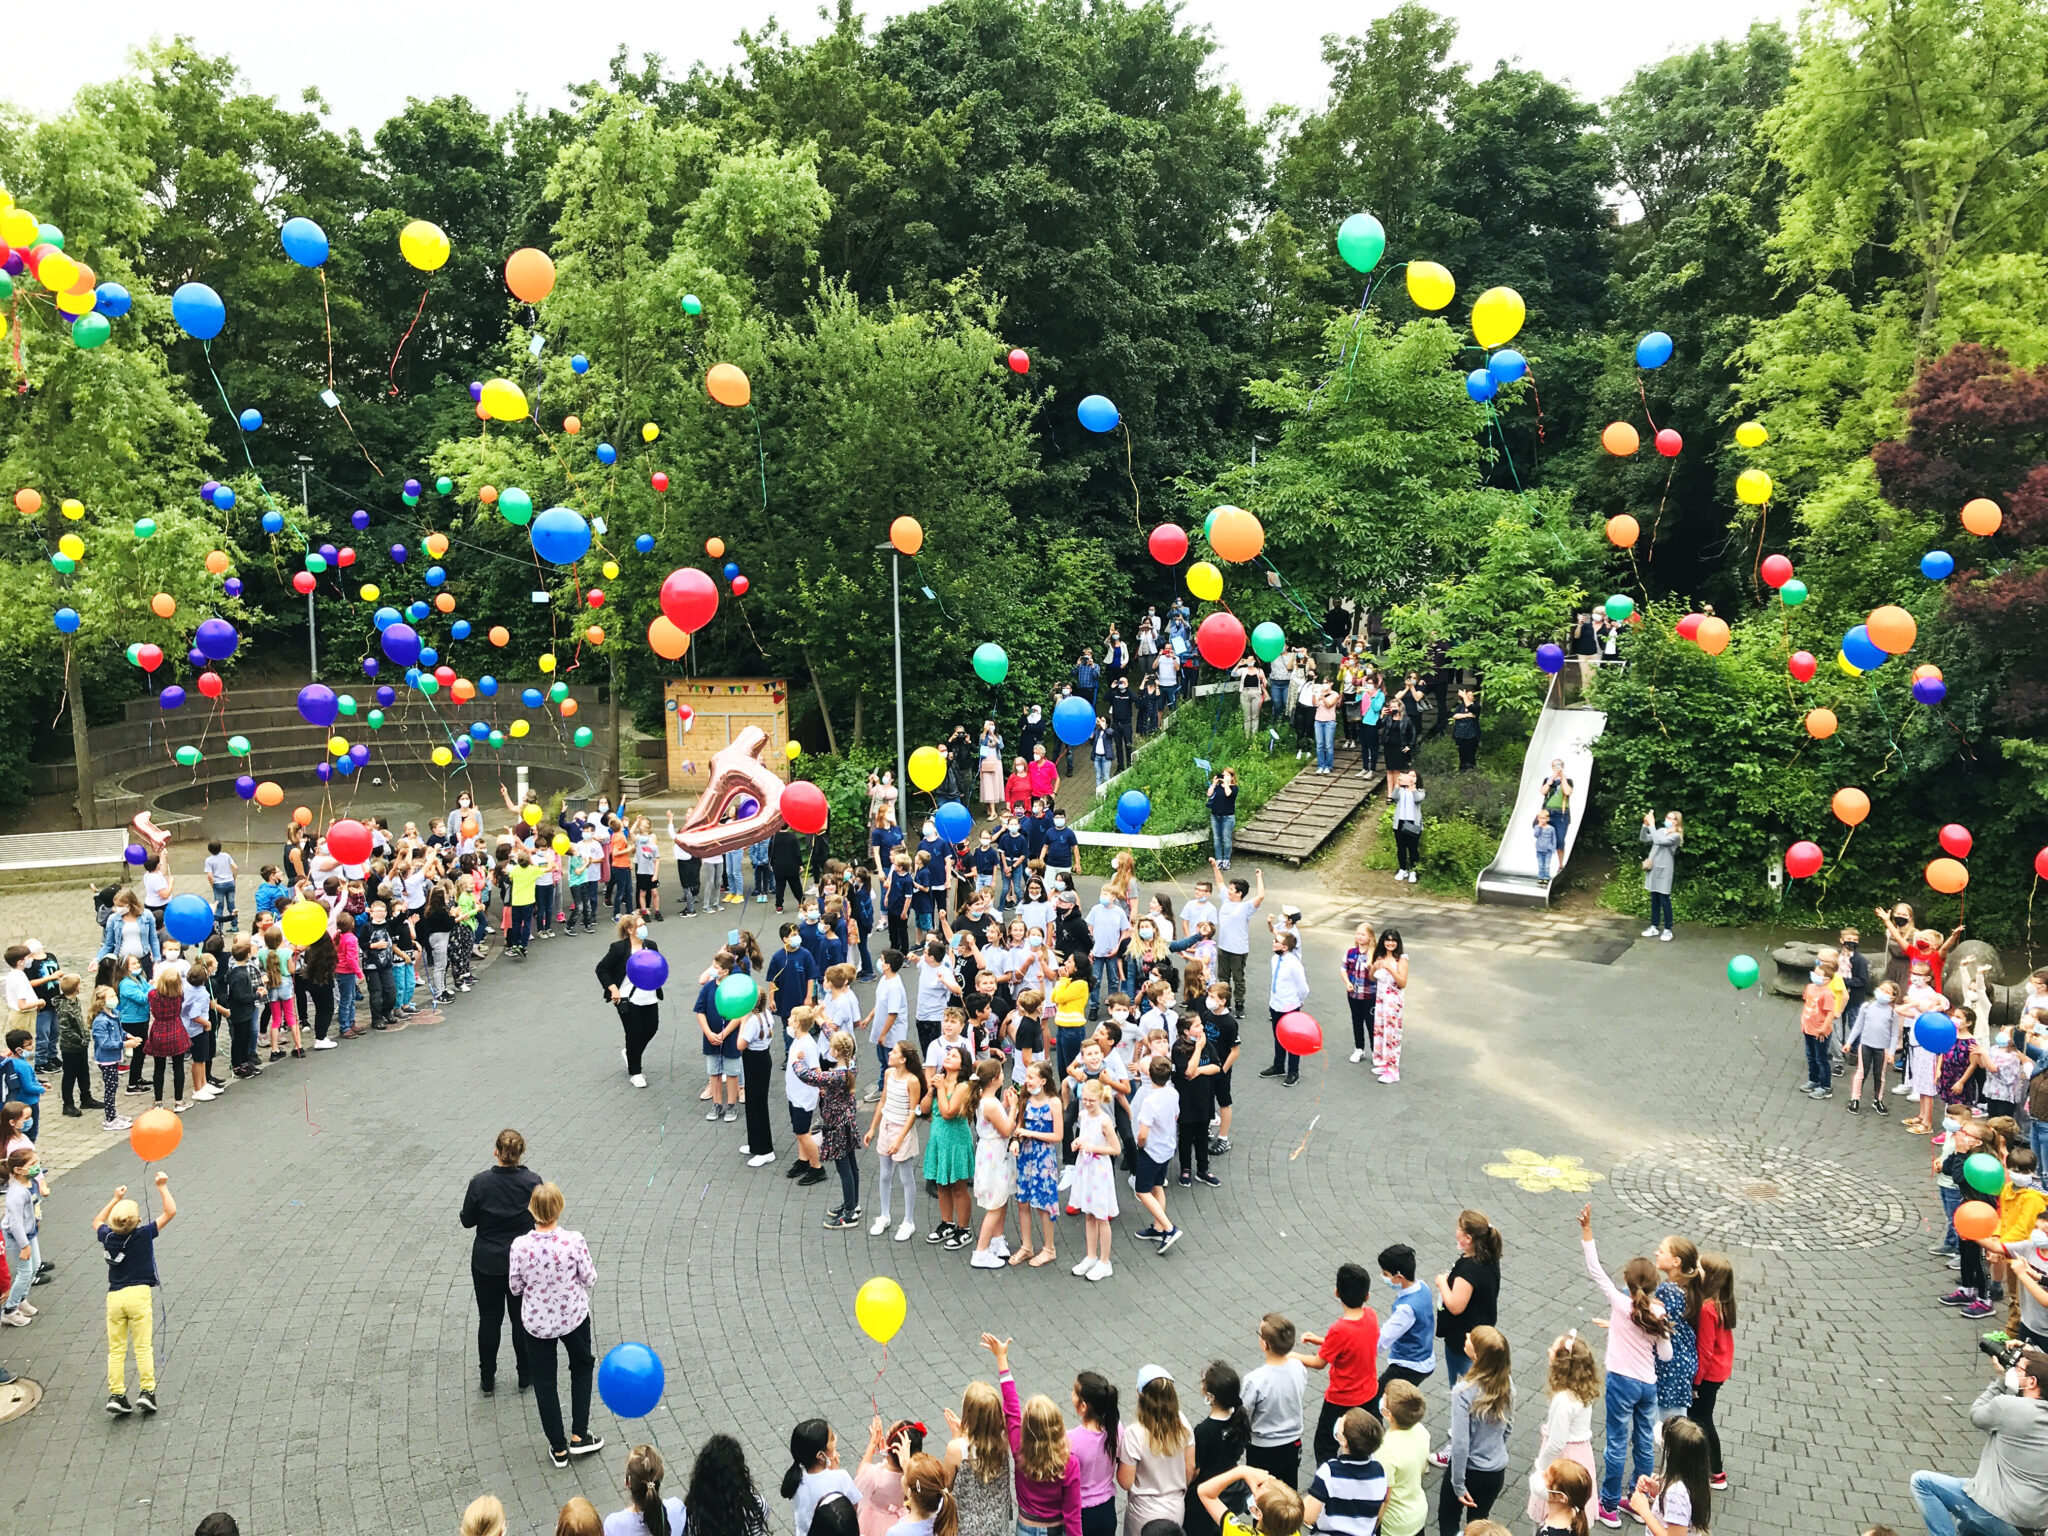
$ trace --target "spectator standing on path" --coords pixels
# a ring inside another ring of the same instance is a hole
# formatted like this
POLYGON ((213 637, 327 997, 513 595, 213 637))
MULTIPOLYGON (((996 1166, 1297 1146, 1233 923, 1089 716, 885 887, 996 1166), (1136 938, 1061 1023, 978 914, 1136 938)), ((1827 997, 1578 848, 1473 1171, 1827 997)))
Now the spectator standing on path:
POLYGON ((1435 1327, 1443 1347, 1448 1381, 1454 1386, 1469 1362, 1464 1345, 1466 1335, 1478 1326, 1496 1326, 1503 1239, 1486 1214, 1473 1208, 1460 1211, 1454 1237, 1459 1257, 1448 1272, 1438 1274, 1432 1282, 1439 1308, 1435 1327))
POLYGON ((1278 1035, 1278 1023, 1285 1016, 1302 1008, 1309 997, 1309 984, 1299 953, 1299 936, 1291 930, 1279 930, 1273 936, 1272 969, 1269 996, 1269 1011, 1275 1047, 1273 1064, 1258 1075, 1266 1077, 1284 1076, 1286 1086, 1293 1086, 1299 1079, 1300 1058, 1286 1050, 1278 1035))
POLYGON ((1658 937, 1667 942, 1671 940, 1673 927, 1671 895, 1675 881, 1675 857, 1683 842, 1683 823, 1681 814, 1674 810, 1666 813, 1662 826, 1658 827, 1651 812, 1645 812, 1638 842, 1649 845, 1650 851, 1642 861, 1645 888, 1649 895, 1649 925, 1643 930, 1642 937, 1658 937))
POLYGON ((1930 1536, 2003 1536, 2003 1532, 2038 1529, 2048 1524, 2048 1402, 2043 1401, 2044 1387, 2048 1387, 2048 1353, 2028 1345, 2012 1370, 2011 1386, 2002 1368, 1970 1407, 1971 1422, 1987 1436, 1975 1474, 1968 1480, 1929 1471, 1914 1471, 1909 1486, 1930 1536))
POLYGON ((978 743, 979 794, 987 815, 994 816, 997 808, 1005 803, 1005 790, 1002 763, 1004 744, 993 720, 985 720, 978 743))
POLYGON ((1553 759, 1540 788, 1543 809, 1548 813, 1549 823, 1554 832, 1558 869, 1562 869, 1566 844, 1566 835, 1572 816, 1572 802, 1576 787, 1566 773, 1561 759, 1553 759))
POLYGON ((526 1390, 530 1381, 530 1344, 518 1305, 511 1300, 508 1284, 511 1243, 534 1228, 529 1199, 542 1182, 539 1175, 522 1165, 526 1142, 518 1131, 509 1128, 500 1131, 495 1144, 493 1165, 473 1176, 466 1191, 460 1215, 462 1227, 475 1229, 471 1260, 473 1286, 479 1306, 478 1345, 481 1389, 486 1395, 493 1393, 501 1323, 509 1309, 511 1316, 513 1353, 519 1389, 526 1390))
POLYGON ((155 1239, 176 1217, 178 1206, 169 1188, 168 1174, 159 1171, 154 1177, 162 1214, 150 1222, 142 1223, 140 1210, 121 1185, 93 1219, 94 1232, 104 1250, 108 1268, 107 1324, 109 1396, 105 1410, 118 1416, 131 1413, 137 1405, 151 1415, 157 1411, 153 1324, 154 1289, 160 1282, 154 1252, 155 1239), (131 1339, 136 1353, 139 1393, 132 1405, 126 1393, 126 1359, 131 1339))
POLYGON ((1097 704, 1101 674, 1096 664, 1092 648, 1084 647, 1074 669, 1076 693, 1088 700, 1093 709, 1097 704))
POLYGON ((561 1191, 549 1182, 535 1186, 528 1201, 534 1229, 512 1241, 509 1258, 508 1290, 520 1300, 521 1317, 529 1337, 529 1374, 550 1457, 556 1467, 566 1467, 571 1457, 591 1455, 603 1447, 603 1439, 589 1434, 588 1420, 595 1365, 589 1295, 597 1274, 584 1236, 558 1226, 565 1205, 561 1191), (571 1379, 571 1433, 564 1437, 555 1361, 558 1340, 568 1355, 571 1379))
POLYGON ((1162 718, 1171 712, 1177 700, 1181 679, 1182 664, 1179 652, 1173 643, 1161 648, 1154 666, 1161 703, 1162 718))
POLYGON ((1417 725, 1411 707, 1404 702, 1406 694, 1392 700, 1386 707, 1381 720, 1379 741, 1386 767, 1386 793, 1389 801, 1393 801, 1400 776, 1413 768, 1417 749, 1417 725))
POLYGON ((1272 703, 1272 718, 1276 727, 1287 718, 1291 691, 1296 667, 1295 652, 1284 649, 1270 665, 1270 695, 1272 703))
POLYGON ((1216 917, 1216 935, 1218 979, 1230 985, 1233 1012, 1242 1020, 1245 1009, 1245 971, 1250 948, 1250 925, 1253 913, 1265 898, 1263 870, 1254 870, 1255 887, 1239 877, 1224 881, 1220 862, 1212 858, 1211 865, 1217 888, 1224 896, 1216 917))
POLYGON ((1243 734, 1248 748, 1258 741, 1261 708, 1266 698, 1266 675, 1260 668, 1256 656, 1248 652, 1235 670, 1238 685, 1243 734))
POLYGON ((1419 848, 1422 831, 1422 804, 1428 792, 1418 787, 1414 770, 1408 768, 1397 772, 1391 771, 1388 779, 1394 811, 1393 828, 1398 858, 1397 881, 1418 883, 1419 848))
POLYGON ((1209 812, 1212 838, 1212 864, 1216 869, 1225 870, 1229 869, 1234 846, 1234 833, 1238 792, 1238 779, 1234 768, 1226 767, 1221 773, 1212 776, 1207 793, 1207 807, 1209 812))
POLYGON ((658 946, 646 938, 646 918, 636 912, 618 920, 616 939, 594 969, 607 1000, 614 1004, 623 1029, 625 1066, 633 1088, 645 1088, 644 1053, 659 1029, 659 1003, 665 994, 661 988, 647 989, 635 985, 627 971, 632 954, 644 949, 659 954, 658 946))
POLYGON ((1316 761, 1315 773, 1326 776, 1333 772, 1338 713, 1341 705, 1341 692, 1329 683, 1318 683, 1311 688, 1308 696, 1313 708, 1316 761))

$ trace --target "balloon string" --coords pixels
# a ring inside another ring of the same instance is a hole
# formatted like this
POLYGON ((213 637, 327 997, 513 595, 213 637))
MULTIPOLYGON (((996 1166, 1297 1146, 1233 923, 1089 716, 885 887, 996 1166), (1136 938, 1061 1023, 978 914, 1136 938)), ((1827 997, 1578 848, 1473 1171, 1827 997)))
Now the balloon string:
POLYGON ((1312 1118, 1299 1144, 1289 1155, 1290 1162, 1299 1158, 1305 1150, 1313 1133, 1320 1121, 1320 1106, 1328 1072, 1327 1051, 1317 1051, 1318 1058, 1325 1058, 1318 1070, 1317 1092, 1312 1118))
POLYGON ((20 294, 18 290, 12 297, 10 304, 10 328, 13 334, 12 352, 14 367, 18 378, 17 393, 26 394, 29 387, 23 363, 22 350, 23 337, 19 322, 20 294))
POLYGON ((768 508, 765 466, 765 449, 763 443, 758 413, 754 407, 750 396, 748 404, 749 415, 755 430, 759 468, 759 481, 764 518, 768 508))
POLYGON ((1139 489, 1135 479, 1132 441, 1132 437, 1127 420, 1121 421, 1126 447, 1127 475, 1133 492, 1134 524, 1142 536, 1144 532, 1142 522, 1139 489))
POLYGON ((1637 380, 1639 395, 1645 417, 1651 428, 1653 439, 1660 430, 1652 415, 1649 407, 1640 369, 1638 369, 1637 380))
POLYGON ((879 1417, 878 1398, 878 1386, 887 1368, 887 1344, 885 1340, 882 1345, 881 1363, 871 1386, 871 1411, 879 1417))
POLYGON ((2038 868, 2030 889, 2027 910, 2026 941, 2027 967, 2030 972, 2033 968, 2032 927, 2032 916, 2034 899, 2040 885, 2041 877, 2038 868))
POLYGON ((1539 445, 1547 441, 1544 417, 1540 397, 1540 392, 1533 369, 1525 369, 1525 376, 1529 379, 1532 397, 1536 408, 1536 432, 1539 445))
POLYGON ((396 397, 400 392, 395 383, 395 367, 404 346, 409 339, 424 312, 431 285, 430 280, 424 287, 419 305, 413 320, 408 326, 396 348, 387 371, 387 381, 390 395, 396 397))
POLYGON ((1313 625, 1321 623, 1316 616, 1308 609, 1282 574, 1270 559, 1262 552, 1258 559, 1278 580, 1284 597, 1313 625))
POLYGON ((1836 869, 1841 865, 1856 828, 1856 824, 1851 824, 1849 831, 1821 883, 1816 903, 1816 912, 1823 910, 1828 889, 1836 869))
POLYGON ((1661 493, 1657 510, 1653 524, 1650 547, 1646 557, 1654 562, 1654 548, 1658 532, 1661 528, 1661 521, 1675 473, 1676 461, 1675 457, 1669 461, 1666 485, 1661 493))
MULTIPOLYGON (((326 334, 327 350, 327 375, 329 392, 335 392, 336 386, 333 362, 333 349, 331 315, 328 294, 328 286, 323 267, 316 269, 322 289, 323 319, 326 334)), ((382 478, 384 473, 369 453, 340 404, 337 396, 336 411, 348 429, 352 438, 374 471, 382 478)))

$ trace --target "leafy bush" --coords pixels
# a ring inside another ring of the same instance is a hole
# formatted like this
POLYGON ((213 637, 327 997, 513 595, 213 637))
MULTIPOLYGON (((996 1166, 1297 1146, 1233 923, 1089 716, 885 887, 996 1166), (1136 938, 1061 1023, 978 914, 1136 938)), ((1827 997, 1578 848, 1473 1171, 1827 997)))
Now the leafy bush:
POLYGON ((867 847, 868 774, 894 765, 894 756, 871 747, 860 746, 838 754, 810 753, 798 761, 791 777, 816 783, 825 795, 830 815, 828 830, 831 855, 849 863, 864 857, 867 847))
MULTIPOLYGON (((1484 825, 1462 810, 1449 815, 1433 815, 1434 799, 1426 800, 1424 826, 1418 857, 1418 883, 1442 894, 1472 895, 1478 875, 1498 852, 1501 829, 1484 825)), ((1385 803, 1379 811, 1378 838, 1366 858, 1367 867, 1384 871, 1397 868, 1397 852, 1393 834, 1393 806, 1385 803)), ((1478 776, 1469 774, 1463 777, 1469 781, 1478 776)))

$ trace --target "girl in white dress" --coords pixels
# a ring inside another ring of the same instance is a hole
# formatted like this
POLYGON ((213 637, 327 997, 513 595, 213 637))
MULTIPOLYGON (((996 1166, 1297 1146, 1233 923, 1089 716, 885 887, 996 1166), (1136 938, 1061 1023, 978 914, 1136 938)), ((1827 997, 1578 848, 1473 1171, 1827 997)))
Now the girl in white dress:
POLYGON ((1119 1211, 1115 1187, 1115 1164, 1121 1149, 1112 1118, 1105 1107, 1103 1086, 1099 1079, 1089 1079, 1080 1086, 1081 1110, 1078 1119, 1077 1158, 1071 1196, 1074 1205, 1085 1217, 1087 1254, 1072 1273, 1092 1281, 1111 1276, 1111 1223, 1119 1211))
POLYGON ((997 1058, 987 1057, 975 1064, 970 1119, 977 1131, 972 1195, 984 1213, 971 1267, 992 1269, 1005 1267, 1003 1258, 991 1246, 1003 1234, 1008 1206, 1015 1188, 1015 1165, 1010 1140, 1017 1126, 1010 1092, 1001 1086, 1002 1066, 997 1058))

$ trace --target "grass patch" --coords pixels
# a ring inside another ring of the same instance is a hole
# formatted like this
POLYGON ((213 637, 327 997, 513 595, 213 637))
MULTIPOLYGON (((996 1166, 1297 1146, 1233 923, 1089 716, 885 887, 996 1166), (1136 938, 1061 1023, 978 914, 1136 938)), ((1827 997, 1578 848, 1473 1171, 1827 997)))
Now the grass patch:
MULTIPOLYGON (((1527 736, 1503 738, 1496 733, 1485 739, 1474 771, 1458 773, 1456 746, 1447 736, 1424 742, 1418 751, 1417 776, 1426 793, 1417 883, 1440 894, 1472 897, 1478 875, 1495 856, 1517 795, 1527 736)), ((1369 868, 1392 871, 1397 865, 1391 804, 1381 804, 1376 838, 1364 861, 1369 868)))

